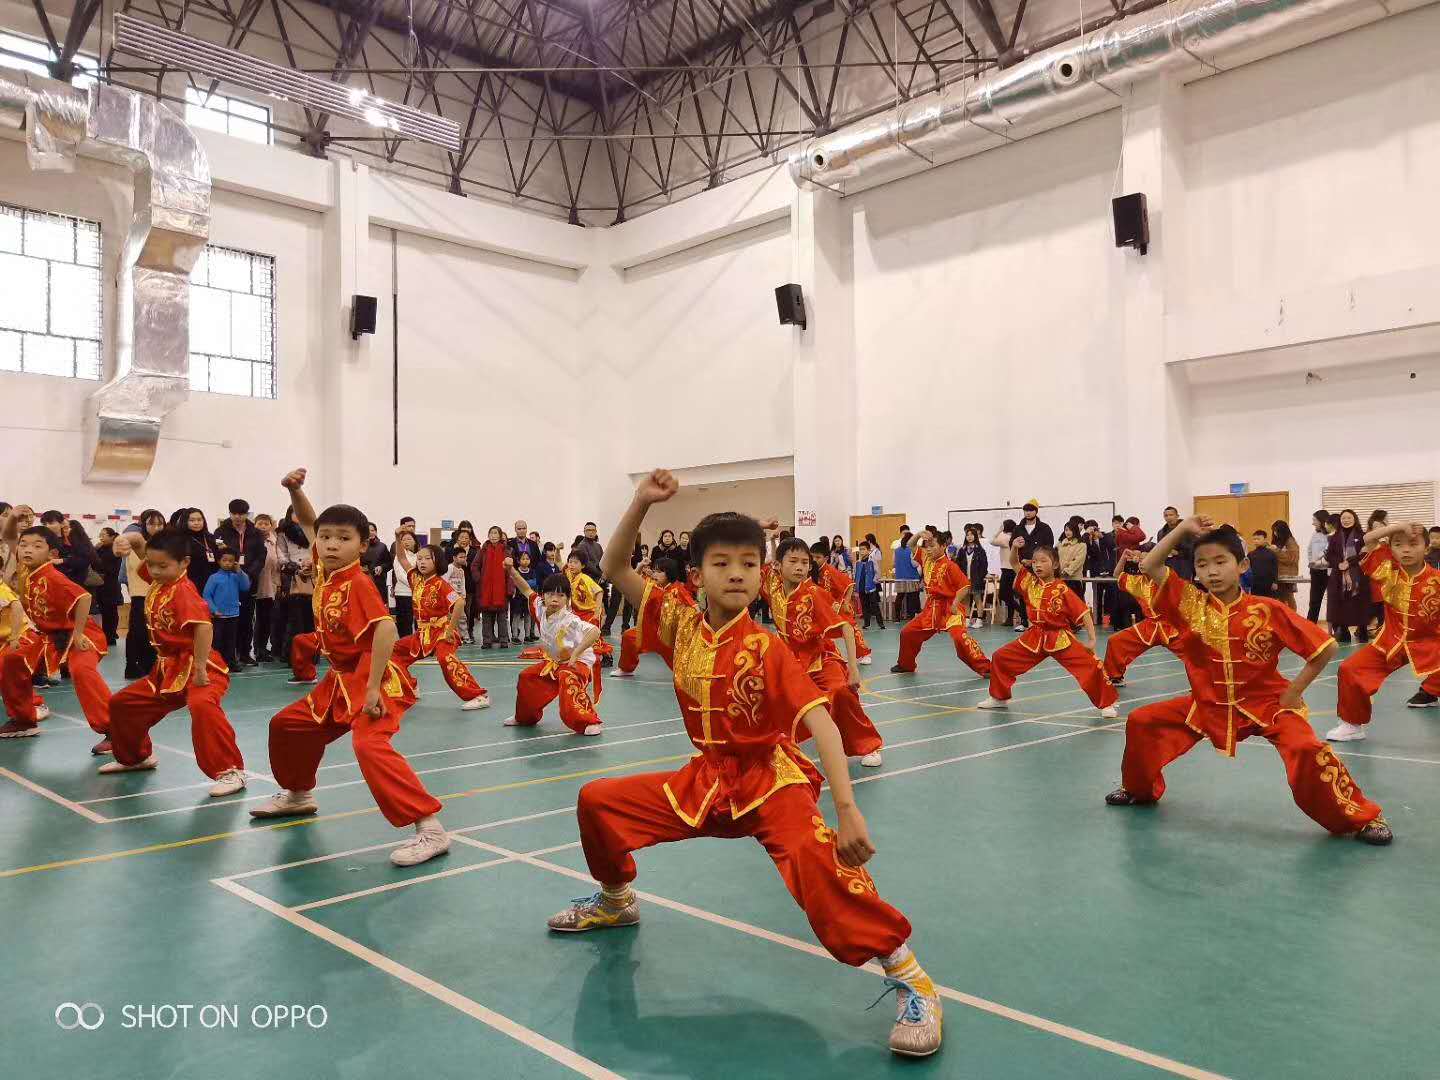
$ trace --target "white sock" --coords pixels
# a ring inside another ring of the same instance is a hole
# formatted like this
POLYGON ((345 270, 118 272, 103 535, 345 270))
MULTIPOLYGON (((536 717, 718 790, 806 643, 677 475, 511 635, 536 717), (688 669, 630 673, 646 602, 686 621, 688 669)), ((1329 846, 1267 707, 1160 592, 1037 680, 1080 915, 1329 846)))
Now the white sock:
POLYGON ((603 899, 602 904, 612 910, 617 911, 632 904, 635 898, 632 883, 627 883, 613 888, 602 885, 601 891, 603 899))
POLYGON ((415 827, 417 835, 427 832, 443 832, 444 830, 436 815, 432 815, 418 821, 415 827))

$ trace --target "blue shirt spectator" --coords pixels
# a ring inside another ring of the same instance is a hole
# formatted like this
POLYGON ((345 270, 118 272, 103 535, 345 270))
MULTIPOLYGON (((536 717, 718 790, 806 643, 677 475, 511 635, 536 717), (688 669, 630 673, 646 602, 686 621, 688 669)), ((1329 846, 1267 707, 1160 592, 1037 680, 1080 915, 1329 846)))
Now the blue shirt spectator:
POLYGON ((859 592, 865 594, 875 592, 878 588, 878 572, 875 563, 868 558, 864 558, 857 561, 855 573, 856 585, 859 592))
MULTIPOLYGON (((215 571, 206 582, 203 596, 213 616, 224 618, 238 617, 241 595, 249 591, 250 583, 248 576, 242 571, 224 569, 222 561, 222 568, 215 571)), ((233 557, 227 554, 225 562, 233 561, 233 557)))

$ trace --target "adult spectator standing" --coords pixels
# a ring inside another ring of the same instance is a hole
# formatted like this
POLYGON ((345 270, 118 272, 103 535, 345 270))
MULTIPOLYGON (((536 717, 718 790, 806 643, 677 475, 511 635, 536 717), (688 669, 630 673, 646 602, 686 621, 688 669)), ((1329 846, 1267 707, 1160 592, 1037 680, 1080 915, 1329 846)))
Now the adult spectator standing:
POLYGON ((238 555, 238 569, 252 582, 252 589, 240 591, 235 651, 237 663, 242 666, 256 666, 252 646, 255 635, 255 595, 254 584, 262 574, 268 553, 264 537, 249 519, 250 505, 246 500, 237 498, 228 504, 229 519, 216 530, 216 541, 227 550, 238 555))
POLYGON ((913 534, 908 525, 904 523, 901 527, 899 538, 893 543, 893 570, 897 592, 897 621, 904 623, 920 611, 920 571, 914 560, 914 550, 911 546, 913 534))
MULTIPOLYGON (((1104 540, 1099 524, 1096 520, 1091 519, 1084 522, 1084 541, 1086 545, 1086 554, 1084 568, 1085 576, 1093 578, 1112 576, 1113 564, 1108 562, 1104 540)), ((1110 610, 1110 606, 1107 602, 1109 583, 1100 581, 1092 581, 1096 623, 1099 627, 1110 610)))
POLYGON ((393 557, 389 548, 379 537, 377 525, 373 522, 367 522, 369 535, 361 554, 361 563, 380 593, 381 600, 388 605, 388 580, 392 569, 393 557))
POLYGON ((1296 603, 1296 582, 1285 582, 1283 579, 1298 577, 1300 572, 1300 555, 1299 546, 1285 520, 1277 520, 1271 526, 1271 544, 1277 555, 1279 580, 1277 582, 1275 596, 1293 610, 1298 610, 1296 603))
MULTIPOLYGON (((397 634, 403 638, 414 632, 414 614, 413 595, 408 576, 400 569, 398 561, 392 559, 390 565, 390 607, 396 622, 397 634)), ((402 550, 413 556, 418 549, 418 537, 412 530, 397 533, 395 550, 402 550)))
POLYGON ((1356 637, 1361 644, 1369 642, 1368 625, 1372 603, 1368 579, 1360 568, 1360 561, 1363 555, 1363 532, 1356 513, 1346 508, 1339 515, 1338 526, 1329 539, 1326 561, 1331 572, 1327 587, 1327 620, 1332 636, 1341 644, 1351 643, 1351 627, 1356 629, 1356 637))
MULTIPOLYGON (((516 569, 524 574, 521 565, 523 556, 529 556, 531 569, 538 568, 543 558, 543 550, 538 542, 532 538, 527 522, 523 519, 514 521, 514 532, 507 545, 507 549, 516 569)), ((513 644, 530 643, 538 640, 538 627, 533 625, 528 602, 518 616, 512 605, 510 621, 510 639, 513 644)))
POLYGON ((651 563, 656 566, 665 559, 680 561, 681 553, 673 530, 663 529, 651 551, 651 563))
POLYGON ((1270 546, 1270 538, 1265 530, 1256 530, 1251 537, 1249 554, 1251 593, 1256 596, 1275 598, 1279 572, 1278 553, 1270 546))
MULTIPOLYGON (((1142 549, 1145 543, 1146 535, 1137 516, 1122 518, 1118 514, 1111 520, 1114 527, 1111 537, 1114 560, 1111 564, 1111 573, 1116 575, 1127 551, 1142 549)), ((1111 603, 1111 627, 1115 630, 1127 628, 1143 615, 1136 600, 1113 583, 1109 592, 1111 603)))
POLYGON ((1000 531, 988 542, 999 550, 997 565, 1001 567, 997 592, 997 601, 1004 605, 1006 610, 1005 626, 1013 628, 1017 625, 1016 620, 1018 615, 1020 627, 1027 625, 1028 616, 1023 603, 1018 603, 1014 591, 1015 571, 1009 564, 1008 554, 1017 530, 1016 522, 1012 519, 1004 519, 1000 531))
POLYGON ((482 629, 482 649, 505 648, 510 644, 509 625, 509 596, 514 587, 504 564, 508 551, 503 530, 498 526, 490 526, 486 541, 472 557, 470 565, 470 580, 477 610, 481 613, 482 629))
POLYGON ((95 549, 95 568, 100 578, 100 584, 90 586, 94 611, 98 612, 108 645, 114 647, 118 640, 119 608, 123 600, 120 583, 122 564, 121 556, 114 550, 113 544, 118 535, 114 529, 107 526, 101 529, 95 549))
POLYGON ((1310 590, 1307 617, 1312 623, 1318 623, 1322 604, 1327 592, 1329 569, 1327 558, 1330 534, 1333 529, 1331 515, 1326 511, 1317 509, 1312 516, 1312 535, 1307 546, 1307 561, 1310 572, 1310 590))
POLYGON ((293 508, 288 508, 276 533, 276 551, 279 562, 280 581, 285 600, 279 648, 277 659, 288 664, 291 658, 291 645, 296 635, 314 632, 313 598, 314 586, 314 573, 312 549, 301 526, 295 521, 293 508))
POLYGON ((1084 583, 1081 579, 1085 573, 1085 565, 1088 549, 1080 530, 1074 522, 1067 522, 1062 528, 1062 537, 1059 544, 1060 566, 1060 575, 1072 591, 1083 600, 1085 588, 1084 583))
MULTIPOLYGON (((1193 543, 1187 540, 1181 542, 1166 561, 1167 567, 1188 581, 1194 579, 1194 564, 1193 543)), ((1156 535, 1156 544, 1160 542, 1182 522, 1177 507, 1167 506, 1163 511, 1165 523, 1156 535)))
POLYGON ((603 557, 603 547, 599 540, 596 522, 585 522, 583 536, 577 539, 572 549, 572 554, 580 554, 586 573, 596 580, 600 580, 600 564, 603 557))
MULTIPOLYGON (((132 548, 125 557, 126 578, 130 597, 130 609, 125 647, 125 679, 130 682, 143 677, 153 669, 157 656, 150 638, 146 621, 145 604, 150 584, 140 574, 140 567, 144 560, 132 548)), ((166 527, 166 518, 157 509, 146 509, 140 516, 139 520, 125 530, 126 535, 134 531, 147 541, 166 527)))
POLYGON ((1054 547, 1056 542, 1053 531, 1049 525, 1038 517, 1039 505, 1032 500, 1023 506, 1023 518, 1017 525, 1016 535, 1025 538, 1025 544, 1022 550, 1022 559, 1031 559, 1037 547, 1044 546, 1054 547))
POLYGON ((276 599, 279 591, 279 561, 274 519, 269 515, 264 513, 255 515, 255 529, 260 535, 266 551, 265 559, 258 577, 252 581, 251 594, 254 598, 254 657, 259 664, 275 660, 273 648, 279 637, 277 633, 276 599))
POLYGON ((68 519, 62 511, 48 510, 41 515, 40 522, 59 539, 60 569, 65 577, 84 588, 95 587, 98 583, 90 575, 98 573, 94 546, 80 522, 68 519))

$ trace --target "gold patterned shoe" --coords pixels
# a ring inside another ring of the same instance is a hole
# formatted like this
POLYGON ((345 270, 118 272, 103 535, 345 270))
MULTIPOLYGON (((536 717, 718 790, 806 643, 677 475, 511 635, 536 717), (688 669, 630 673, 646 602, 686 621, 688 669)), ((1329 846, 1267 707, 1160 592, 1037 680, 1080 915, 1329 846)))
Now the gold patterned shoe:
POLYGON ((927 977, 913 983, 886 976, 887 989, 880 999, 893 990, 897 993, 897 1018, 889 1039, 889 1047, 894 1054, 912 1057, 926 1057, 938 1052, 942 1042, 943 1008, 931 980, 927 977))
POLYGON ((573 900, 571 906, 550 918, 547 924, 551 931, 575 933, 602 928, 624 927, 637 925, 640 918, 637 900, 632 898, 631 902, 622 908, 612 911, 604 906, 604 894, 598 892, 590 896, 573 900))
POLYGON ((1383 817, 1377 817, 1356 833, 1356 838, 1362 842, 1373 845, 1382 846, 1390 844, 1393 839, 1393 832, 1383 817))

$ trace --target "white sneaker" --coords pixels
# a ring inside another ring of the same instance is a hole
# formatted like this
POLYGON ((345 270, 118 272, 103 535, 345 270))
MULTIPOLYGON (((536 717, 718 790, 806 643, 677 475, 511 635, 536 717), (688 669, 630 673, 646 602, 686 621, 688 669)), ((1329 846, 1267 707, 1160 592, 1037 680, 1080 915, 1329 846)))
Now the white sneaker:
POLYGON ((635 673, 630 671, 623 671, 615 667, 610 673, 610 678, 629 678, 634 677, 635 673))
POLYGON ((1118 718, 1118 708, 1114 705, 1100 709, 1100 717, 1107 719, 1113 719, 1118 718))
POLYGON ((857 665, 866 666, 873 664, 873 655, 866 655, 866 656, 858 658, 857 665))
POLYGON ((395 866, 406 867, 420 864, 447 852, 451 845, 450 837, 443 827, 436 826, 432 828, 418 829, 414 838, 391 852, 390 860, 395 866))
POLYGON ((51 716, 51 711, 47 704, 42 704, 36 707, 36 717, 37 721, 43 721, 51 716))
POLYGON ((876 751, 865 755, 860 758, 860 763, 863 767, 872 768, 880 767, 882 764, 882 755, 880 751, 876 751))
POLYGON ((978 703, 976 707, 983 710, 999 710, 1008 708, 1008 700, 998 700, 988 696, 978 703))
POLYGON ((586 727, 582 733, 585 736, 597 736, 601 734, 603 730, 603 726, 600 724, 591 724, 586 727))
POLYGON ((309 815, 318 812, 318 805, 315 801, 311 792, 286 791, 278 792, 269 800, 250 810, 250 816, 258 818, 265 818, 309 815))
POLYGON ((492 705, 487 693, 479 696, 461 704, 461 711, 475 711, 488 708, 492 705))
POLYGON ((1357 741, 1364 740, 1367 736, 1365 727, 1342 721, 1327 733, 1326 738, 1331 741, 1357 741))
POLYGON ((158 764, 158 758, 153 754, 138 764, 130 765, 124 764, 118 761, 112 761, 100 766, 97 772, 101 774, 111 774, 135 771, 145 771, 154 770, 158 764))
POLYGON ((246 788, 246 776, 240 769, 232 768, 225 771, 218 777, 209 791, 210 797, 215 798, 232 795, 246 788))
POLYGON ((521 726, 518 721, 513 715, 503 722, 503 726, 510 727, 514 727, 521 726))
POLYGON ((983 625, 980 619, 972 619, 970 622, 970 629, 980 629, 983 625))

